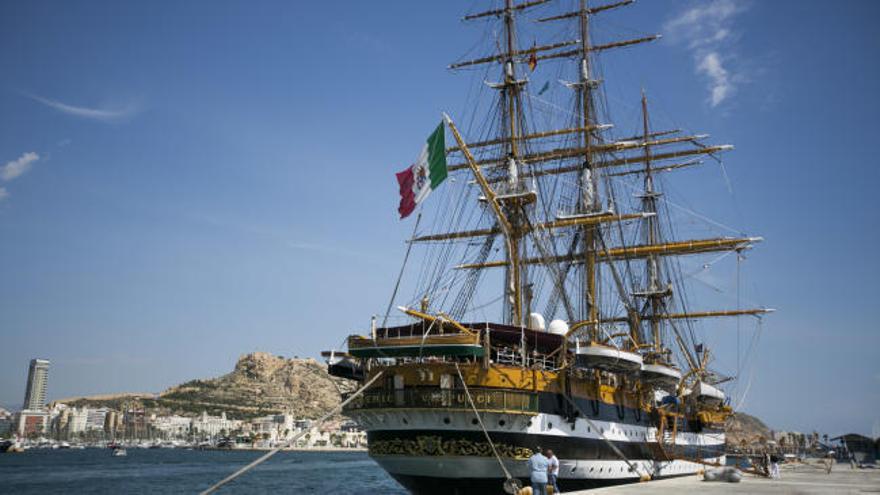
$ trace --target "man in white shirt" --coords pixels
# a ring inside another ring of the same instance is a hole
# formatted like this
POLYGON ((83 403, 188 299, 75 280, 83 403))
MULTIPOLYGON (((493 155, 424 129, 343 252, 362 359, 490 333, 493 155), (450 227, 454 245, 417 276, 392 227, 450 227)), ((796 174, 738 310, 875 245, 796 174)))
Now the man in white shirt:
POLYGON ((555 454, 551 449, 546 449, 546 456, 549 462, 548 481, 548 486, 552 486, 554 495, 560 493, 557 483, 557 480, 559 472, 559 461, 555 454))

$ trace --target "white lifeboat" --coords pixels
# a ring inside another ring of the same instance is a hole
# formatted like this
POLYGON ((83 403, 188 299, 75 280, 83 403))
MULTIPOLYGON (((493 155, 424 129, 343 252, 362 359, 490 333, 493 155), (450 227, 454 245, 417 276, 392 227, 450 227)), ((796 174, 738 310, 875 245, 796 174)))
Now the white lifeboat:
POLYGON ((642 368, 643 360, 642 356, 636 353, 621 350, 615 347, 605 345, 592 342, 587 345, 577 345, 575 350, 576 358, 576 365, 583 368, 599 369, 604 371, 630 373, 638 372, 642 368))
POLYGON ((725 400, 726 396, 723 391, 714 386, 708 384, 704 382, 700 381, 693 388, 693 393, 698 401, 711 404, 720 404, 725 400))
POLYGON ((682 377, 681 371, 671 366, 657 363, 644 363, 641 368, 640 376, 643 382, 664 390, 673 389, 677 387, 682 377))

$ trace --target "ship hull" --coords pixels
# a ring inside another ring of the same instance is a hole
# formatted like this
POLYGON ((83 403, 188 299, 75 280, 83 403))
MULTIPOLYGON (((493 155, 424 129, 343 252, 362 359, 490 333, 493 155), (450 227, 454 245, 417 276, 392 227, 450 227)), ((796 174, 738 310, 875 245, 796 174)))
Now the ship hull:
MULTIPOLYGON (((559 485, 562 490, 585 489, 634 482, 646 476, 656 479, 693 474, 705 468, 705 464, 724 464, 724 433, 720 431, 679 431, 673 446, 668 443, 662 449, 657 442, 657 429, 647 424, 583 419, 569 420, 559 415, 542 413, 530 415, 489 412, 481 415, 494 445, 510 474, 527 484, 528 474, 527 460, 538 446, 553 450, 560 461, 559 485), (609 442, 626 457, 628 462, 621 460, 609 442)), ((472 412, 415 410, 403 409, 357 413, 357 418, 367 431, 371 458, 413 494, 483 494, 502 493, 503 472, 472 412)))
MULTIPOLYGON (((380 465, 397 481, 414 495, 431 495, 435 494, 452 495, 484 495, 504 493, 502 487, 505 480, 496 461, 490 464, 468 459, 449 459, 427 465, 404 458, 391 459, 374 457, 380 465), (459 472, 470 473, 467 477, 454 476, 459 472), (421 474, 409 474, 415 470, 421 474)), ((583 490, 639 482, 639 477, 621 477, 609 476, 604 478, 588 477, 564 477, 560 476, 558 483, 561 491, 583 490)), ((655 475, 653 480, 692 475, 705 468, 705 465, 684 461, 671 461, 665 464, 662 474, 655 475)), ((617 473, 627 472, 628 468, 623 461, 599 461, 560 459, 562 466, 577 463, 588 471, 590 467, 617 473)), ((525 476, 516 476, 524 486, 529 486, 529 479, 525 476)))

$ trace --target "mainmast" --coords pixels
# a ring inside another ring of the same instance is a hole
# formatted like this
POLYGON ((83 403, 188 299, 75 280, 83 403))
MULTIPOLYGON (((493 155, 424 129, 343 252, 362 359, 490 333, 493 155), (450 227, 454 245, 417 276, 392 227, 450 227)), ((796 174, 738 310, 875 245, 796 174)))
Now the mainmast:
MULTIPOLYGON (((651 158, 650 129, 648 113, 647 96, 643 89, 641 100, 643 127, 643 142, 645 158, 643 205, 643 211, 646 215, 645 222, 645 242, 649 245, 655 245, 659 240, 659 230, 656 201, 660 194, 656 192, 654 186, 653 167, 651 158)), ((655 358, 659 358, 663 352, 663 345, 659 318, 663 305, 663 298, 671 294, 668 288, 661 289, 659 259, 655 252, 646 257, 647 287, 644 293, 638 294, 648 298, 650 309, 649 317, 653 347, 652 351, 655 358)))

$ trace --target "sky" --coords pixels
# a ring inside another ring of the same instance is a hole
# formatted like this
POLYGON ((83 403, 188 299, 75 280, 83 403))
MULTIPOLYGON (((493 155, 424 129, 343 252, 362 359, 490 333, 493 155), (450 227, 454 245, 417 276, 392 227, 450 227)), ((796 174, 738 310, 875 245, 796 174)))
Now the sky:
MULTIPOLYGON (((468 25, 459 19, 489 3, 475 0, 438 2, 231 2, 49 2, 0 2, 0 331, 0 406, 20 408, 30 358, 51 359, 49 399, 109 392, 157 392, 183 381, 227 373, 241 354, 259 350, 287 356, 316 357, 321 350, 340 346, 346 335, 367 329, 371 315, 385 312, 413 221, 398 221, 395 173, 410 164, 443 111, 461 115, 474 75, 447 71, 447 63, 487 51, 482 24, 468 25)), ((880 40, 872 23, 880 14, 880 3, 868 1, 827 2, 782 0, 771 2, 646 0, 597 19, 594 36, 605 39, 662 32, 660 41, 603 56, 606 92, 624 122, 632 122, 641 87, 649 92, 656 119, 712 134, 713 141, 736 144, 723 163, 683 182, 700 214, 764 239, 743 262, 751 298, 779 311, 763 319, 743 410, 758 415, 774 429, 870 433, 880 419, 880 336, 875 323, 873 291, 880 276, 876 152, 880 106, 880 40)), ((541 64, 530 78, 540 83, 553 80, 541 64)), ((746 339, 758 331, 749 319, 746 339)))

